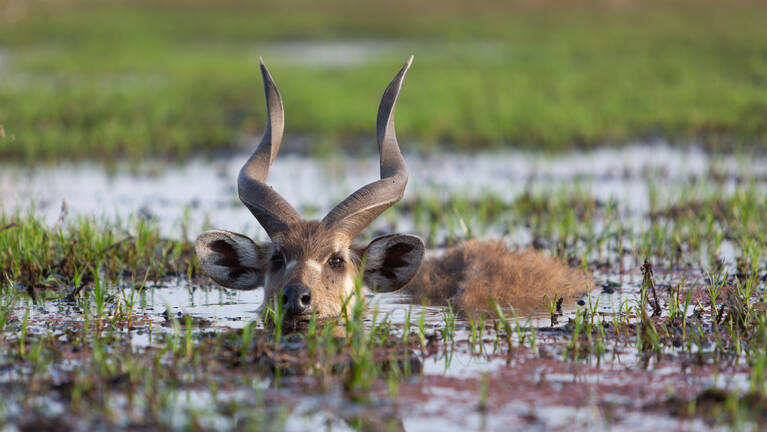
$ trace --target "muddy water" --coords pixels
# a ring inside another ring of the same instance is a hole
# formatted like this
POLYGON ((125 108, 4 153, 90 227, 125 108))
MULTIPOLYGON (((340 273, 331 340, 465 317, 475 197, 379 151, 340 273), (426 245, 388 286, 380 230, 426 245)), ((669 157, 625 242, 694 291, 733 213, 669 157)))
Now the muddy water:
MULTIPOLYGON (((747 391, 749 377, 737 367, 725 374, 710 370, 693 374, 681 373, 679 362, 659 362, 645 369, 635 347, 616 343, 600 361, 563 361, 561 348, 570 336, 549 328, 548 314, 519 318, 521 328, 537 331, 536 353, 527 345, 508 355, 489 338, 478 347, 468 348, 469 322, 458 318, 455 348, 421 358, 422 374, 400 383, 399 397, 368 412, 371 407, 351 402, 339 389, 317 394, 305 392, 299 385, 276 388, 268 378, 256 380, 249 387, 212 393, 205 389, 182 389, 175 393, 168 422, 170 427, 184 428, 189 411, 204 411, 213 403, 275 398, 290 408, 281 425, 285 430, 352 429, 343 419, 363 415, 393 417, 404 430, 508 430, 510 424, 532 430, 572 429, 589 430, 706 429, 710 426, 699 420, 680 420, 648 405, 668 398, 669 391, 684 397, 714 385, 737 391, 747 391), (483 392, 487 394, 487 408, 478 409, 483 392)), ((652 146, 640 146, 553 157, 514 152, 490 154, 425 156, 406 154, 411 176, 406 196, 466 194, 472 196, 488 190, 510 201, 526 190, 556 190, 576 187, 600 200, 613 200, 627 217, 646 214, 650 204, 648 177, 655 179, 661 199, 679 195, 677 184, 696 178, 704 181, 711 172, 733 174, 724 184, 724 189, 735 187, 736 173, 767 179, 767 159, 714 158, 693 147, 680 150, 657 143, 652 146)), ((84 164, 62 165, 45 170, 30 171, 10 166, 0 167, 0 201, 5 212, 23 211, 33 205, 52 224, 59 218, 61 203, 66 200, 70 218, 78 214, 154 218, 168 235, 178 235, 183 214, 188 211, 190 236, 199 231, 206 219, 213 226, 264 236, 250 215, 236 199, 234 178, 246 154, 212 162, 197 160, 174 168, 151 162, 133 171, 125 166, 110 174, 99 166, 84 164)), ((258 318, 257 311, 263 300, 262 291, 228 291, 211 286, 191 285, 183 279, 170 279, 137 293, 114 286, 115 301, 135 302, 134 313, 137 327, 129 336, 136 351, 156 344, 152 334, 173 331, 165 317, 189 315, 206 320, 210 329, 239 328, 258 318)), ((286 153, 276 161, 269 182, 295 206, 321 214, 356 188, 376 178, 377 160, 339 157, 319 159, 286 153)), ((428 333, 437 333, 445 326, 444 309, 409 305, 395 293, 371 296, 368 318, 388 316, 399 332, 408 313, 413 324, 422 316, 428 333)), ((638 306, 641 275, 635 270, 622 274, 595 274, 597 281, 621 281, 621 289, 611 292, 597 288, 583 303, 596 306, 596 312, 608 318, 623 308, 638 306)), ((30 332, 41 331, 52 317, 80 320, 77 308, 58 300, 29 307, 30 332)), ((705 275, 685 272, 655 274, 658 285, 679 284, 683 277, 690 286, 701 283, 705 275)), ((202 420, 205 427, 220 429, 236 428, 232 418, 213 412, 202 420)), ((0 374, 0 384, 14 381, 18 372, 11 369, 0 374)), ((576 314, 572 306, 559 318, 561 326, 576 314)), ((4 401, 4 413, 14 413, 13 399, 4 401)), ((121 412, 121 401, 115 397, 115 412, 121 412)), ((755 187, 766 188, 763 179, 755 187)))
MULTIPOLYGON (((615 346, 596 367, 593 359, 588 362, 560 362, 562 354, 553 348, 569 337, 549 329, 549 315, 519 318, 522 331, 537 329, 537 353, 516 344, 513 356, 505 355, 506 348, 497 346, 490 336, 483 344, 467 347, 470 336, 468 320, 458 318, 455 345, 421 359, 421 374, 400 384, 399 395, 394 404, 371 409, 370 405, 351 402, 339 389, 314 394, 286 381, 277 389, 270 378, 257 378, 245 389, 217 391, 215 395, 205 389, 181 390, 173 393, 167 423, 172 428, 184 429, 189 411, 208 413, 201 420, 205 427, 226 430, 236 428, 232 418, 209 408, 230 401, 241 403, 256 398, 278 398, 279 403, 290 407, 278 429, 293 431, 322 429, 353 430, 344 419, 365 415, 372 419, 380 418, 393 419, 406 431, 429 431, 439 427, 445 430, 475 430, 502 431, 513 425, 529 430, 644 430, 648 428, 708 430, 708 426, 699 420, 681 420, 653 410, 641 409, 647 401, 666 397, 670 382, 675 382, 675 391, 706 388, 716 384, 725 388, 743 390, 748 388, 748 377, 740 373, 680 377, 679 366, 671 363, 644 370, 637 366, 641 363, 633 346, 615 346), (486 386, 489 407, 484 410, 476 408, 486 386), (640 402, 631 390, 638 382, 645 393, 640 402), (612 404, 611 420, 606 420, 605 403, 612 404)), ((152 337, 159 332, 173 332, 165 317, 186 314, 209 320, 206 331, 225 328, 240 328, 257 317, 257 309, 262 300, 261 291, 229 291, 186 283, 182 278, 163 282, 139 293, 124 289, 116 294, 124 302, 135 301, 134 318, 139 325, 131 333, 132 346, 137 350, 159 343, 152 337)), ((403 298, 395 294, 378 294, 370 297, 369 323, 376 309, 379 321, 385 315, 401 330, 408 309, 413 325, 423 316, 427 333, 437 333, 445 326, 444 309, 403 304, 403 298)), ((595 306, 596 313, 609 317, 625 306, 637 307, 641 282, 640 274, 622 275, 623 288, 612 293, 595 291, 586 302, 595 306)), ((54 315, 78 317, 72 306, 55 300, 33 307, 29 317, 31 333, 54 315)), ((656 274, 658 284, 679 283, 682 277, 694 279, 689 273, 656 274)), ((568 307, 559 321, 564 323, 576 313, 568 307)), ((121 412, 121 400, 114 397, 115 413, 121 412)), ((0 383, 14 380, 12 375, 2 374, 0 383)), ((616 280, 622 276, 607 274, 598 277, 616 280)), ((516 340, 518 334, 515 329, 511 339, 516 340)))

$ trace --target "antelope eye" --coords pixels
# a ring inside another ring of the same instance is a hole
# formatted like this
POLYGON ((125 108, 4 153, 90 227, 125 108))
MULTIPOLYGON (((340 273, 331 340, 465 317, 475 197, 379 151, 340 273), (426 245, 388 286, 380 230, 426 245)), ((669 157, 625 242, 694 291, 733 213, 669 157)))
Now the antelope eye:
POLYGON ((272 266, 274 270, 278 270, 284 266, 285 260, 284 255, 281 253, 276 253, 272 256, 271 260, 272 266))
POLYGON ((338 269, 342 268, 344 265, 344 260, 340 257, 336 256, 329 258, 328 263, 331 268, 338 269))

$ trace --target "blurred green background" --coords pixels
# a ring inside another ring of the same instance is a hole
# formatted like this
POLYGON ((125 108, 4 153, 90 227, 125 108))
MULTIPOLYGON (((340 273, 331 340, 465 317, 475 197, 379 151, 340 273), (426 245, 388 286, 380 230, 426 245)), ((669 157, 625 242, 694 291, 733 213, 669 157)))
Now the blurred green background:
POLYGON ((416 56, 397 110, 398 133, 411 150, 513 148, 559 151, 602 145, 615 145, 660 137, 679 144, 693 140, 713 149, 764 145, 767 134, 767 6, 760 2, 656 1, 405 1, 375 2, 131 0, 0 0, 0 159, 30 163, 57 159, 141 160, 152 156, 178 159, 242 147, 245 137, 261 134, 264 118, 262 86, 257 66, 259 54, 264 56, 285 99, 288 142, 301 142, 312 151, 367 146, 373 140, 376 109, 383 88, 411 53, 416 56))

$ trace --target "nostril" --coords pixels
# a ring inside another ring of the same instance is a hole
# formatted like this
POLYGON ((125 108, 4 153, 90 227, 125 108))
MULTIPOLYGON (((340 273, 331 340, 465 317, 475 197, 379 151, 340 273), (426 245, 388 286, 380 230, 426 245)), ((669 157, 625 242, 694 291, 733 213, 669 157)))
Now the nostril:
POLYGON ((304 293, 300 298, 300 300, 301 306, 306 307, 308 307, 311 303, 311 295, 308 293, 304 293))
POLYGON ((281 297, 283 307, 288 314, 293 315, 303 314, 311 307, 312 297, 309 288, 304 285, 291 285, 286 287, 281 297))

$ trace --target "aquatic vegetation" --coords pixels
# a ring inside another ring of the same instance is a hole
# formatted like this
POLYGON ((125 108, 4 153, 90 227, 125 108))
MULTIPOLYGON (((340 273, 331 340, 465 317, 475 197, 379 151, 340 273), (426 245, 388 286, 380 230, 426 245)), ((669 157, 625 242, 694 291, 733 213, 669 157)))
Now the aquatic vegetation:
POLYGON ((52 227, 45 224, 34 212, 23 214, 9 215, 0 213, 0 274, 4 280, 24 287, 30 295, 34 295, 36 289, 56 289, 63 286, 72 287, 71 296, 78 296, 84 286, 96 281, 102 271, 112 281, 121 278, 144 281, 171 275, 197 276, 199 264, 194 259, 193 244, 183 240, 169 240, 161 237, 159 230, 148 221, 140 218, 130 221, 107 221, 92 217, 81 216, 64 222, 63 213, 61 222, 52 227))
POLYGON ((50 226, 33 213, 1 216, 0 249, 3 277, 0 289, 0 364, 5 372, 1 377, 0 422, 27 427, 61 424, 77 429, 100 423, 120 428, 147 427, 248 429, 255 428, 291 429, 319 421, 350 428, 395 429, 411 419, 445 419, 468 426, 503 418, 505 423, 535 421, 551 427, 576 420, 585 400, 592 396, 601 414, 595 421, 619 427, 626 415, 638 415, 650 422, 736 426, 763 425, 767 339, 765 291, 767 280, 767 220, 759 216, 767 205, 761 190, 763 180, 743 173, 744 180, 680 181, 672 193, 653 192, 647 213, 636 215, 622 202, 600 202, 583 183, 532 192, 511 200, 488 193, 486 208, 457 193, 446 205, 428 190, 419 193, 406 205, 393 209, 398 220, 407 220, 427 234, 426 242, 437 245, 462 241, 483 231, 458 229, 449 234, 455 207, 468 227, 480 219, 487 235, 508 232, 511 245, 539 248, 593 274, 599 286, 578 304, 544 299, 546 309, 529 317, 498 303, 490 316, 470 316, 458 309, 399 304, 389 295, 350 297, 348 312, 338 320, 311 319, 301 330, 282 326, 284 314, 275 303, 265 322, 255 321, 258 298, 222 291, 203 278, 184 238, 163 237, 151 222, 72 217, 50 226), (569 408, 561 417, 547 417, 532 408, 518 410, 508 403, 526 399, 569 408))

